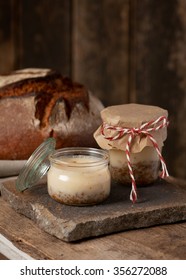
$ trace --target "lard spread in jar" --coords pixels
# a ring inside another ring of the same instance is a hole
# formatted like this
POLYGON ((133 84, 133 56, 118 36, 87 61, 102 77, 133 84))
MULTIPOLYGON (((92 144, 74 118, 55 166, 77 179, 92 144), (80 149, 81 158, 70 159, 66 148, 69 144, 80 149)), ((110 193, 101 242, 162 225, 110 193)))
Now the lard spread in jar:
POLYGON ((16 181, 16 187, 18 191, 23 191, 34 186, 40 182, 43 177, 47 174, 47 186, 49 195, 54 199, 59 202, 66 204, 79 206, 96 204, 102 202, 109 196, 110 192, 111 178, 109 168, 108 169, 109 157, 108 152, 100 149, 81 147, 66 148, 55 150, 55 146, 56 142, 54 138, 48 138, 37 148, 28 160, 19 175, 16 181))
POLYGON ((114 180, 124 184, 132 183, 132 189, 131 200, 135 201, 137 199, 136 190, 136 185, 146 185, 154 182, 158 177, 161 162, 162 168, 161 177, 166 177, 168 174, 164 160, 161 153, 164 141, 166 141, 168 120, 167 121, 168 112, 160 107, 137 104, 125 104, 123 105, 110 106, 102 110, 101 115, 103 123, 94 134, 94 136, 97 142, 102 149, 108 149, 110 156, 110 165, 111 175, 114 180))
POLYGON ((47 174, 47 178, 48 192, 51 197, 59 202, 66 204, 73 205, 91 205, 99 203, 105 200, 109 196, 110 192, 110 173, 108 167, 108 152, 97 149, 89 148, 65 148, 52 153, 49 158, 51 166, 47 174))

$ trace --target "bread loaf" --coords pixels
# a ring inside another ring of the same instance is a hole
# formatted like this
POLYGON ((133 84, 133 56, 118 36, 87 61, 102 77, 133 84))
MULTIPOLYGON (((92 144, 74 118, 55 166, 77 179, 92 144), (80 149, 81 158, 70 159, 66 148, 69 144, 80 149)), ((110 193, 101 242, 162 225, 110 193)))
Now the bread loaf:
POLYGON ((103 106, 99 99, 94 96, 82 85, 73 82, 68 78, 64 77, 56 71, 48 69, 23 69, 12 73, 8 75, 0 75, 0 159, 14 159, 18 160, 27 159, 38 146, 48 137, 55 137, 57 144, 56 148, 75 146, 89 146, 93 147, 97 145, 93 137, 93 133, 101 123, 100 112, 103 108, 103 106))

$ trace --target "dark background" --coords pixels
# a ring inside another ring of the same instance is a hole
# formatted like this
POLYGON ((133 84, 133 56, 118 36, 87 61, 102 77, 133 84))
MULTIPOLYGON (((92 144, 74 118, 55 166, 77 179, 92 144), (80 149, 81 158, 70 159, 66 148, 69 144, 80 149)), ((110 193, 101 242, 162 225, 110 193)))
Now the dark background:
POLYGON ((168 138, 165 144, 164 154, 170 174, 182 178, 186 178, 186 39, 186 0, 171 0, 167 1, 155 0, 0 0, 0 73, 8 72, 12 70, 29 67, 52 68, 59 70, 64 74, 86 85, 96 96, 100 98, 105 106, 132 102, 159 106, 168 110, 170 123, 168 131, 168 138))

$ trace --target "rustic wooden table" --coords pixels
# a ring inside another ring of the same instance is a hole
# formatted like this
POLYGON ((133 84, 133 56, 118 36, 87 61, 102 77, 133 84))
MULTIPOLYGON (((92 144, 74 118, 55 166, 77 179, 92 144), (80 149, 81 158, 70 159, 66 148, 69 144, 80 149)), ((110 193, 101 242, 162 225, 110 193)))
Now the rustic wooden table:
POLYGON ((24 216, 19 214, 12 209, 9 204, 0 197, 0 259, 2 254, 9 259, 46 259, 59 260, 63 259, 68 260, 84 260, 95 259, 93 260, 104 259, 110 259, 114 260, 121 259, 161 259, 159 260, 169 259, 176 260, 174 259, 185 260, 186 258, 186 222, 156 226, 142 229, 132 230, 80 241, 71 243, 67 243, 56 238, 48 234, 42 230, 32 221, 24 216))

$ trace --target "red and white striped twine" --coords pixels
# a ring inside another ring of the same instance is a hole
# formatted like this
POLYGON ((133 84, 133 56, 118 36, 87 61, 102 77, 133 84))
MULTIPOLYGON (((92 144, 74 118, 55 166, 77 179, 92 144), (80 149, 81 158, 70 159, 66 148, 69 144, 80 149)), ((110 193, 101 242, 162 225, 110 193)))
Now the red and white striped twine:
POLYGON ((133 172, 132 165, 131 166, 130 152, 132 141, 136 135, 140 135, 143 134, 147 136, 151 141, 154 147, 155 148, 160 160, 162 168, 162 171, 160 175, 161 179, 169 176, 165 161, 164 160, 160 150, 156 141, 154 138, 150 133, 151 132, 159 130, 162 128, 167 127, 169 123, 166 117, 162 116, 158 118, 158 119, 150 121, 141 125, 139 128, 128 128, 117 126, 108 125, 107 123, 103 123, 101 127, 101 132, 104 138, 110 141, 118 140, 127 134, 129 135, 126 146, 126 152, 125 150, 126 155, 128 168, 129 170, 129 174, 131 178, 132 185, 132 189, 130 195, 130 199, 131 199, 133 203, 135 203, 137 199, 137 190, 136 183, 133 172), (118 132, 114 135, 116 136, 107 137, 105 133, 106 130, 112 130, 118 132))

